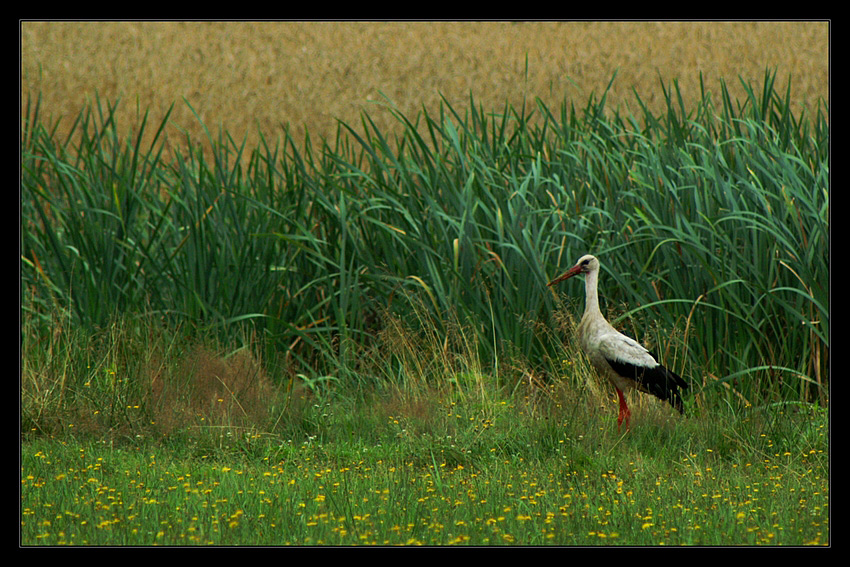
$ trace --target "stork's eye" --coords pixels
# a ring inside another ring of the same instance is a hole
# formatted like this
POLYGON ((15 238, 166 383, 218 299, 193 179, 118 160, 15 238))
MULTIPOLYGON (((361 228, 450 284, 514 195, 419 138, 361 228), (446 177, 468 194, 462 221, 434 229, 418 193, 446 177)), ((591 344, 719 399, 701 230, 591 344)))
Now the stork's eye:
POLYGON ((589 260, 585 260, 580 264, 583 266, 587 266, 589 264, 589 260))

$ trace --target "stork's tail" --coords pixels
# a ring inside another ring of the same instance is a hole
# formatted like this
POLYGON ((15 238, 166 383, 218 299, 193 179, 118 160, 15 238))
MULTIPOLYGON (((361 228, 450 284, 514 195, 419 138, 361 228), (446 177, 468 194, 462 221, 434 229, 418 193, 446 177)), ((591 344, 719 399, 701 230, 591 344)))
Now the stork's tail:
POLYGON ((646 373, 644 377, 643 385, 647 387, 650 393, 655 396, 670 403, 674 408, 682 414, 684 414, 683 404, 680 391, 688 388, 688 384, 678 375, 663 366, 659 365, 651 371, 646 373))
POLYGON ((661 400, 669 402, 680 413, 684 413, 682 398, 679 389, 688 389, 688 384, 678 375, 659 364, 653 367, 639 366, 618 360, 606 359, 611 368, 618 374, 623 377, 634 381, 634 385, 641 391, 653 395, 661 400))

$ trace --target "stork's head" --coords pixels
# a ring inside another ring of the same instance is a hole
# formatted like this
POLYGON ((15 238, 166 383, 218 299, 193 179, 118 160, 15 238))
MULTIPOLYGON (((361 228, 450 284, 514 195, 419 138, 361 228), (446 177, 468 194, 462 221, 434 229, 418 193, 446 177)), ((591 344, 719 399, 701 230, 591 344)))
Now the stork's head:
POLYGON ((547 284, 549 286, 551 286, 576 275, 581 274, 585 274, 599 270, 599 261, 595 256, 587 254, 581 257, 574 266, 565 273, 547 284))

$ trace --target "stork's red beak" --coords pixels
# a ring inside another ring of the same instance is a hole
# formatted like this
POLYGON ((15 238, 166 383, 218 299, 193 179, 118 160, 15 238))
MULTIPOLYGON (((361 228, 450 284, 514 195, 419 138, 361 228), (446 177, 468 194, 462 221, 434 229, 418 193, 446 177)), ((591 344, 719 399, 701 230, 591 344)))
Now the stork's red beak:
POLYGON ((551 286, 576 275, 582 272, 582 265, 576 265, 565 273, 557 278, 548 283, 547 286, 551 286))

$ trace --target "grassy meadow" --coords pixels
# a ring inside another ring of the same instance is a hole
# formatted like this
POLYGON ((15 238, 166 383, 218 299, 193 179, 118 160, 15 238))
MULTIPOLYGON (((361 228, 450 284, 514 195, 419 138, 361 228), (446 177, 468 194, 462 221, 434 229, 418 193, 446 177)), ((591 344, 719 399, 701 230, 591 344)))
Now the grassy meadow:
MULTIPOLYGON (((97 90, 75 109, 58 107, 55 64, 86 53, 63 48, 74 26, 26 23, 22 26, 21 219, 21 485, 21 545, 829 545, 829 109, 821 88, 762 67, 758 76, 718 76, 719 67, 678 80, 653 74, 652 85, 626 93, 615 86, 635 69, 612 71, 594 91, 558 100, 540 90, 536 50, 516 70, 493 74, 521 91, 491 83, 500 100, 478 98, 479 85, 460 84, 467 93, 411 102, 403 72, 396 91, 366 86, 371 106, 348 111, 320 101, 313 105, 340 120, 305 119, 277 130, 250 104, 254 125, 231 122, 204 97, 175 96, 167 104, 97 90), (618 433, 614 392, 591 371, 572 336, 584 302, 581 282, 550 289, 545 284, 589 251, 601 258, 601 304, 610 321, 645 343, 689 382, 684 417, 648 396, 632 395, 632 430, 618 433), (35 52, 46 61, 38 69, 29 62, 35 52)), ((345 66, 345 59, 316 51, 322 33, 336 32, 362 48, 367 28, 329 25, 291 27, 289 38, 321 63, 345 66)), ((168 25, 155 26, 159 37, 124 24, 90 28, 92 35, 116 30, 143 54, 154 36, 167 46, 168 25)), ((253 82, 263 56, 223 50, 220 57, 249 62, 241 81, 253 82)), ((560 26, 489 25, 498 34, 563 31, 560 26)), ((428 38, 443 43, 469 28, 441 25, 428 38)), ((708 26, 696 36, 713 47, 726 28, 708 26)), ((786 44, 812 48, 816 25, 786 44)), ((291 71, 291 94, 307 90, 308 78, 291 71)), ((229 41, 269 27, 237 25, 229 41)), ((755 25, 745 28, 751 41, 767 28, 755 25)), ((209 59, 207 44, 186 56, 209 59)), ((681 33, 682 26, 660 26, 658 33, 681 33)))

